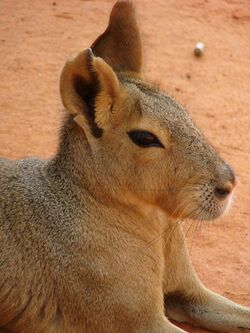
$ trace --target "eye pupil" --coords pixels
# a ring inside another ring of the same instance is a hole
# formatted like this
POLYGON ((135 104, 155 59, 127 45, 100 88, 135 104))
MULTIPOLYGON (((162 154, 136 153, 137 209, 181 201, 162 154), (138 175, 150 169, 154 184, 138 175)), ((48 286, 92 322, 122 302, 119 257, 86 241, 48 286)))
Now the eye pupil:
POLYGON ((129 131, 128 134, 129 138, 137 145, 141 147, 164 147, 159 140, 155 135, 147 131, 139 130, 129 131))

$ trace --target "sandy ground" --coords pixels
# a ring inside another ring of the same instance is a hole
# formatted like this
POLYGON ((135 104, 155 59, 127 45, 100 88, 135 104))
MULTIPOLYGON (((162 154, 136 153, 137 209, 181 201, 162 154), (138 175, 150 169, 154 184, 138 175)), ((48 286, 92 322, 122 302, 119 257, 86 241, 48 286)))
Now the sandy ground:
MULTIPOLYGON (((242 304, 250 305, 250 178, 250 95, 249 91, 250 81, 250 0, 153 0, 137 1, 145 45, 145 72, 147 77, 157 82, 188 109, 195 121, 228 162, 233 166, 238 176, 238 184, 233 207, 228 215, 212 223, 204 223, 198 231, 195 225, 188 230, 188 238, 192 261, 200 277, 208 287, 242 304), (195 42, 202 40, 206 46, 204 57, 199 59, 195 58, 192 53, 195 42)), ((88 47, 95 38, 106 26, 109 13, 114 1, 49 0, 0 0, 0 57, 1 61, 0 74, 0 154, 13 159, 31 156, 50 157, 56 149, 58 128, 60 127, 62 105, 59 97, 58 82, 61 69, 67 57, 82 48, 88 47)), ((185 326, 189 332, 201 332, 201 330, 185 326)))

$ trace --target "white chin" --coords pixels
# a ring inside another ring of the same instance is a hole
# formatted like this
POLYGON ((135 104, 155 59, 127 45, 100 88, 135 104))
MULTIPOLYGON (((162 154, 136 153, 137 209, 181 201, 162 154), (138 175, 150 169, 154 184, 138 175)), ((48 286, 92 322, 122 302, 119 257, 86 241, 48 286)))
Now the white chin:
POLYGON ((234 195, 233 197, 233 192, 229 197, 225 205, 224 211, 223 214, 227 214, 231 207, 233 201, 234 195))

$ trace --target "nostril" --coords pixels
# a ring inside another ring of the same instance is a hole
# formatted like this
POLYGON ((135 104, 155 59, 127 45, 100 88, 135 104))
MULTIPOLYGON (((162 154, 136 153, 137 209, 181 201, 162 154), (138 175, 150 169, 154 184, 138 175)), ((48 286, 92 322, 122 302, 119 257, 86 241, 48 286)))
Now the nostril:
POLYGON ((216 196, 221 199, 225 199, 233 190, 233 186, 234 187, 232 183, 230 182, 229 182, 223 186, 217 186, 214 188, 214 192, 215 196, 216 196))
POLYGON ((215 187, 214 192, 215 195, 219 198, 224 198, 231 192, 226 189, 218 187, 215 187))

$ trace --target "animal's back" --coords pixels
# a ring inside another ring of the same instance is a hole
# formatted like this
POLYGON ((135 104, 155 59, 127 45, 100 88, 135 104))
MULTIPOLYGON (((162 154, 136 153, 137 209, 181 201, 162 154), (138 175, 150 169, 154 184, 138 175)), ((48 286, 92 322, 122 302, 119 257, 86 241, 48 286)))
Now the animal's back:
POLYGON ((11 229, 9 231, 22 223, 22 221, 27 219, 32 209, 32 201, 34 200, 34 196, 38 196, 37 191, 33 191, 38 182, 42 183, 42 180, 39 176, 40 169, 44 162, 44 161, 37 159, 28 159, 17 161, 12 161, 5 159, 0 159, 0 174, 1 200, 1 228, 11 229))

